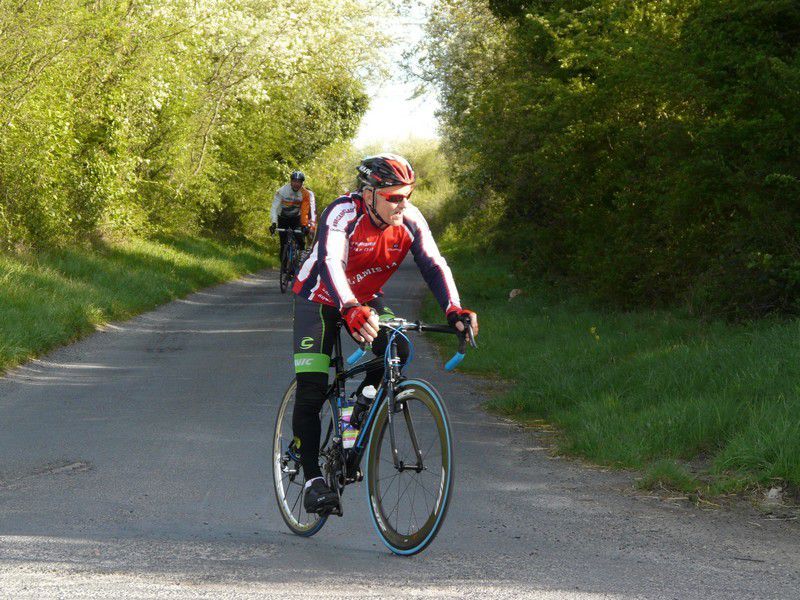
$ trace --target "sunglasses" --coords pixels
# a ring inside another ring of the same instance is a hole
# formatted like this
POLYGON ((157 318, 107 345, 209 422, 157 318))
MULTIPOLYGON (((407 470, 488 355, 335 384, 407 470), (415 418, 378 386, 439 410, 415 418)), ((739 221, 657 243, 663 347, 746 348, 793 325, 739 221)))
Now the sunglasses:
MULTIPOLYGON (((385 200, 391 203, 396 204, 401 202, 410 198, 413 189, 411 189, 405 194, 398 193, 398 191, 394 191, 390 192, 381 190, 381 188, 375 189, 375 193, 385 200)), ((403 189, 405 189, 411 186, 407 186, 403 189)))

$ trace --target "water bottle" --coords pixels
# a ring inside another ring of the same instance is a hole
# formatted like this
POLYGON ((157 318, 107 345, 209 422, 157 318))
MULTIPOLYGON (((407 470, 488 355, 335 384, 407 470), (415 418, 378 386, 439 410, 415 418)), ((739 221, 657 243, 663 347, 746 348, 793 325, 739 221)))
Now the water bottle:
POLYGON ((370 385, 363 388, 357 398, 351 414, 350 425, 356 429, 360 429, 368 414, 368 410, 376 397, 377 391, 375 387, 370 385))
POLYGON ((351 419, 354 407, 354 404, 345 397, 341 397, 339 400, 340 414, 340 427, 342 435, 342 440, 343 448, 348 449, 352 448, 354 445, 359 431, 351 426, 351 419))

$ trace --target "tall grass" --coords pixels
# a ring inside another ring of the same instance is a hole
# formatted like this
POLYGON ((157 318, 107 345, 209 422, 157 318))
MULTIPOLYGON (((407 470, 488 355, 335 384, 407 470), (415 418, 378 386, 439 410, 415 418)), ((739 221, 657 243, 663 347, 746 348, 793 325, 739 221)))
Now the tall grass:
POLYGON ((497 374, 516 383, 510 391, 488 401, 488 409, 522 420, 546 419, 563 430, 561 450, 602 464, 640 468, 668 459, 690 460, 703 457, 709 478, 736 480, 742 485, 764 484, 776 478, 800 487, 800 321, 765 320, 742 325, 702 321, 677 311, 612 311, 595 309, 588 302, 537 283, 519 281, 507 269, 502 257, 451 249, 447 253, 466 305, 479 312, 481 321, 480 350, 470 353, 462 367, 466 371, 497 374), (509 301, 509 291, 522 288, 522 293, 509 301))
POLYGON ((128 317, 207 285, 226 280, 276 263, 264 247, 249 243, 227 243, 194 237, 163 237, 157 240, 138 240, 106 244, 90 250, 73 248, 26 255, 0 255, 0 371, 60 344, 66 343, 95 329, 100 323, 128 317))

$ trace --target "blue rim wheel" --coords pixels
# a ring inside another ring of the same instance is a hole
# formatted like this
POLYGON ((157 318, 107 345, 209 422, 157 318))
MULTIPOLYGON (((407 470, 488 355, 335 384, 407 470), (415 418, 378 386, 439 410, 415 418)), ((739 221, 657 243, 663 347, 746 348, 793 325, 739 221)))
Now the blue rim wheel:
POLYGON ((393 415, 398 458, 406 468, 397 469, 393 460, 388 421, 388 403, 384 400, 378 409, 366 454, 366 483, 367 499, 373 524, 382 541, 392 552, 402 555, 412 555, 424 550, 433 540, 442 526, 452 494, 454 472, 451 429, 445 405, 439 394, 431 384, 421 380, 406 380, 399 385, 396 397, 398 412, 393 415), (417 443, 412 442, 412 429, 417 443), (423 461, 420 466, 419 453, 423 461))

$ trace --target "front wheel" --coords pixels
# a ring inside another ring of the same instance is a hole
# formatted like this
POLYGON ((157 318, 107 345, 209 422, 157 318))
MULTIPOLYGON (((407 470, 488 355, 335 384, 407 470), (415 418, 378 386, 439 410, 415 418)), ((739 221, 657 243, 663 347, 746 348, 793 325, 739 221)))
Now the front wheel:
POLYGON ((292 278, 292 266, 291 264, 289 243, 288 240, 284 247, 281 257, 281 264, 280 269, 279 282, 281 293, 285 293, 292 278))
POLYGON ((395 412, 392 416, 398 463, 394 461, 390 430, 388 401, 384 399, 379 409, 370 437, 367 452, 366 477, 368 503, 374 526, 384 543, 394 554, 411 555, 424 550, 434 539, 442 525, 452 493, 454 471, 451 430, 445 405, 440 395, 431 384, 420 380, 406 380, 397 387, 395 412))

